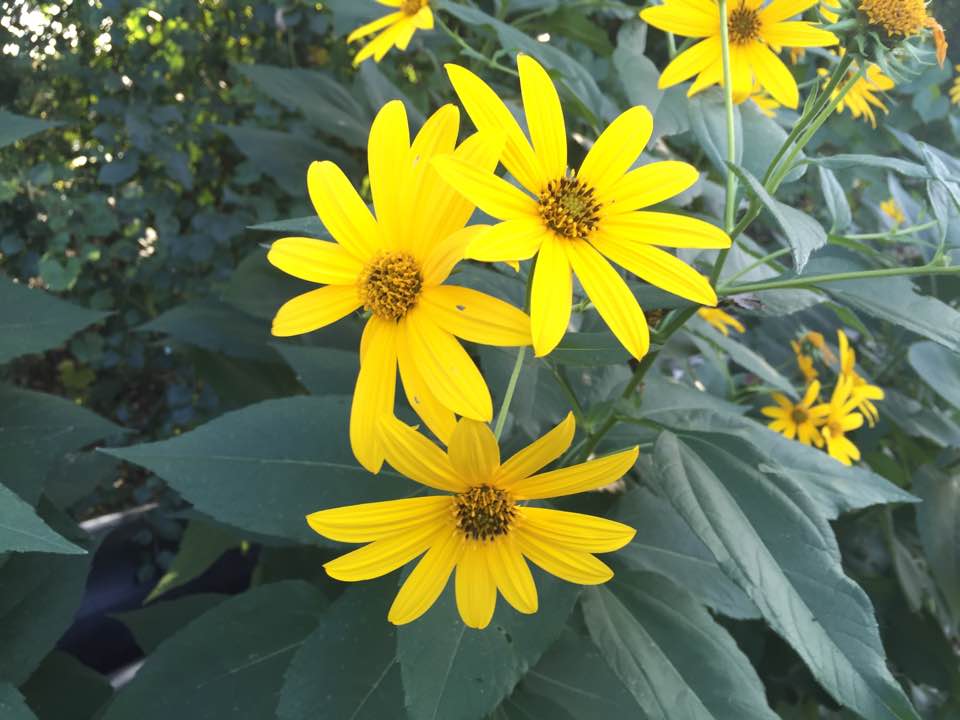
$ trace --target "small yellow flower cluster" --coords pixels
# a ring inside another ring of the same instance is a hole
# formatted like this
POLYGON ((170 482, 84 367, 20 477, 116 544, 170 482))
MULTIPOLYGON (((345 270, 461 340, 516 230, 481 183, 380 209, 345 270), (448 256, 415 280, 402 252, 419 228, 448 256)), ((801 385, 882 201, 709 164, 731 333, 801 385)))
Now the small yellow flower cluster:
POLYGON ((847 466, 861 457, 860 449, 847 437, 848 433, 862 426, 865 418, 871 427, 876 424, 879 414, 874 401, 883 399, 884 391, 879 387, 872 385, 856 371, 856 355, 845 333, 841 328, 838 332, 838 354, 834 354, 821 333, 811 331, 791 343, 799 369, 804 378, 806 387, 803 397, 797 403, 779 392, 772 395, 776 405, 761 408, 761 412, 770 419, 769 427, 790 439, 795 439, 806 445, 825 449, 834 458, 847 466), (814 355, 815 350, 825 365, 836 366, 837 373, 836 382, 829 401, 820 403, 821 385, 814 355))
POLYGON ((906 220, 905 213, 894 198, 891 197, 880 203, 880 209, 883 214, 893 222, 895 226, 902 225, 906 220))

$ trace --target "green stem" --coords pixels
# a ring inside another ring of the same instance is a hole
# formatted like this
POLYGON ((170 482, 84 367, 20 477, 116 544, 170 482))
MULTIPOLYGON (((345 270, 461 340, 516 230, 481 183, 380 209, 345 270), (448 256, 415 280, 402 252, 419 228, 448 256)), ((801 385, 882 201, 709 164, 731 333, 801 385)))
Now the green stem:
POLYGON ((792 278, 788 279, 740 285, 731 287, 727 285, 717 289, 718 295, 728 296, 751 292, 758 292, 776 289, 812 288, 827 283, 864 279, 871 279, 904 276, 920 276, 953 275, 960 274, 960 266, 940 266, 927 265, 923 266, 890 268, 884 269, 826 274, 817 276, 792 278))
POLYGON ((731 276, 727 279, 725 284, 729 286, 732 283, 760 266, 768 264, 777 259, 792 252, 792 248, 781 248, 769 254, 759 258, 731 276))
POLYGON ((482 62, 492 69, 507 73, 513 76, 518 76, 518 72, 512 68, 501 64, 492 58, 488 57, 468 44, 464 39, 445 23, 439 13, 434 13, 434 17, 437 24, 457 45, 461 47, 467 56, 482 62))
POLYGON ((903 236, 916 234, 939 225, 938 221, 931 221, 923 224, 912 226, 900 229, 896 229, 882 233, 855 234, 843 236, 845 239, 862 241, 865 240, 877 240, 879 241, 891 239, 903 236))
POLYGON ((736 163, 736 142, 734 108, 732 86, 732 75, 731 58, 729 37, 727 0, 719 0, 719 12, 722 19, 721 28, 722 57, 727 139, 727 156, 728 166, 727 170, 724 226, 726 231, 730 232, 734 226, 735 216, 735 203, 737 188, 737 178, 731 167, 736 163))
POLYGON ((503 401, 497 416, 494 428, 494 434, 498 442, 501 437, 516 388, 522 369, 527 347, 524 346, 519 349, 514 367, 505 392, 503 401))

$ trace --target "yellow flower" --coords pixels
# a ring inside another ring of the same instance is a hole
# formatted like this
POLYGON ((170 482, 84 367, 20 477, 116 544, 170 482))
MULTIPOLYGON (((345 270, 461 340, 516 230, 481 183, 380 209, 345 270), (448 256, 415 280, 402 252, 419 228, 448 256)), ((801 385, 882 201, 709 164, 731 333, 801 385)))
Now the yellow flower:
POLYGON ((770 429, 782 434, 789 439, 795 439, 808 446, 823 447, 824 441, 818 427, 822 424, 826 414, 822 410, 814 413, 812 404, 818 400, 821 387, 819 381, 814 380, 809 386, 800 402, 794 403, 782 393, 773 393, 772 397, 777 405, 762 408, 760 412, 773 420, 767 425, 770 429))
POLYGON ((894 198, 891 197, 880 203, 880 208, 883 213, 894 222, 895 225, 899 225, 905 222, 906 218, 904 213, 894 198))
POLYGON ((885 393, 883 389, 871 384, 856 371, 856 354, 843 330, 838 328, 838 337, 840 356, 840 373, 850 379, 851 385, 851 397, 858 402, 856 406, 866 418, 869 426, 873 427, 879 418, 879 412, 872 401, 884 399, 885 393))
POLYGON ((376 0, 382 5, 398 9, 354 30, 347 38, 348 44, 379 31, 383 31, 360 50, 354 58, 353 64, 358 65, 371 56, 378 63, 393 46, 405 51, 416 29, 428 30, 434 28, 434 18, 428 0, 376 0))
POLYGON ((937 59, 942 68, 946 57, 947 43, 943 27, 927 11, 927 0, 860 0, 858 8, 866 17, 869 23, 882 29, 890 37, 901 36, 905 38, 920 34, 925 29, 930 29, 934 38, 937 59))
POLYGON ((814 331, 807 331, 800 339, 800 343, 808 343, 819 351, 825 362, 832 364, 837 360, 831 348, 828 346, 822 333, 814 331))
POLYGON ((791 346, 795 354, 798 367, 804 377, 805 381, 808 385, 818 379, 819 374, 814 364, 814 360, 812 356, 805 353, 800 343, 796 341, 791 341, 791 346))
POLYGON ((318 215, 336 243, 300 237, 279 239, 270 249, 268 261, 285 272, 308 281, 326 284, 286 302, 273 320, 273 333, 281 337, 308 333, 335 322, 362 307, 370 312, 360 344, 360 371, 353 398, 350 425, 351 446, 360 464, 376 473, 384 460, 377 426, 381 416, 393 413, 397 366, 410 405, 442 441, 449 439, 455 424, 454 413, 479 420, 492 418, 492 402, 485 380, 457 338, 490 345, 519 346, 530 344, 530 318, 513 306, 472 289, 443 284, 478 229, 464 226, 474 208, 440 178, 429 161, 440 154, 451 154, 470 166, 493 171, 501 145, 488 143, 480 134, 469 137, 454 150, 459 128, 459 111, 452 105, 444 106, 427 120, 411 145, 405 108, 395 100, 382 108, 371 126, 368 151, 369 176, 376 219, 337 165, 328 161, 312 163, 307 178, 309 194, 318 215))
MULTIPOLYGON (((855 82, 837 106, 837 112, 842 112, 847 107, 854 118, 864 117, 876 129, 877 123, 874 106, 888 114, 888 109, 882 101, 877 98, 876 93, 888 91, 895 86, 894 80, 884 74, 878 65, 871 63, 867 68, 866 75, 855 82)), ((824 78, 824 87, 828 86, 830 72, 823 68, 819 68, 817 73, 824 78)), ((859 70, 854 66, 846 76, 844 82, 859 70)), ((839 92, 839 87, 833 91, 831 98, 836 98, 839 92)))
POLYGON ((814 416, 822 420, 821 432, 826 442, 828 453, 837 460, 845 465, 850 465, 853 460, 860 460, 861 453, 854 443, 846 437, 846 433, 862 426, 864 417, 855 411, 859 404, 859 400, 852 396, 853 378, 842 374, 838 378, 830 402, 813 407, 810 411, 814 416))
MULTIPOLYGON (((783 47, 822 47, 838 44, 838 37, 808 21, 787 21, 815 4, 819 0, 774 0, 761 9, 764 0, 732 0, 727 22, 730 41, 732 82, 734 100, 740 104, 750 97, 756 80, 782 105, 795 109, 799 103, 799 90, 793 75, 776 53, 783 47)), ((714 0, 665 0, 664 4, 646 8, 640 14, 642 19, 657 28, 680 35, 704 39, 680 54, 667 66, 660 78, 659 88, 670 87, 698 75, 687 94, 692 95, 714 84, 723 84, 719 7, 714 0)))
POLYGON ((363 504, 321 511, 306 517, 312 529, 335 541, 370 544, 324 564, 328 575, 342 581, 362 581, 384 575, 423 555, 402 586, 389 611, 388 620, 398 626, 416 620, 433 605, 456 567, 455 594, 462 621, 471 628, 486 628, 493 615, 497 592, 517 611, 528 614, 538 611, 537 590, 526 560, 569 582, 590 586, 608 581, 614 573, 592 554, 618 550, 632 540, 634 529, 621 523, 582 514, 526 505, 523 501, 563 496, 599 488, 614 482, 632 467, 638 455, 637 447, 581 464, 539 474, 540 470, 567 450, 574 435, 574 421, 570 414, 557 427, 501 464, 497 440, 485 424, 461 418, 445 452, 404 423, 391 419, 381 424, 388 462, 401 473, 422 484, 448 494, 363 504))
POLYGON ((772 119, 776 117, 777 112, 781 105, 758 85, 754 88, 754 93, 750 98, 759 109, 763 115, 772 119))
POLYGON ((836 23, 839 17, 838 12, 840 9, 839 0, 821 0, 819 10, 822 17, 829 23, 836 23))
POLYGON ((718 308, 702 308, 698 311, 698 315, 719 331, 725 336, 729 335, 728 326, 740 333, 745 333, 745 327, 738 319, 718 308))
POLYGON ((448 73, 462 104, 479 130, 507 137, 501 162, 530 194, 487 171, 453 158, 439 158, 434 163, 444 177, 488 214, 502 221, 469 245, 466 256, 481 261, 520 261, 537 255, 531 290, 531 314, 533 342, 537 357, 554 350, 566 331, 572 310, 572 271, 613 333, 635 357, 642 357, 649 349, 649 330, 644 314, 627 284, 606 257, 652 284, 700 304, 716 305, 717 297, 708 280, 672 254, 653 246, 711 248, 729 248, 731 238, 719 228, 693 217, 637 210, 656 204, 686 190, 698 180, 698 172, 690 164, 674 161, 655 162, 629 171, 651 136, 653 119, 646 107, 636 106, 623 113, 599 136, 577 172, 568 171, 566 130, 560 101, 555 87, 544 69, 528 55, 518 56, 521 89, 532 146, 509 110, 489 86, 465 68, 447 64, 448 73))
MULTIPOLYGON (((960 105, 960 75, 954 78, 953 83, 949 92, 951 102, 955 105, 960 105)), ((954 67, 956 71, 960 72, 960 64, 954 67)))

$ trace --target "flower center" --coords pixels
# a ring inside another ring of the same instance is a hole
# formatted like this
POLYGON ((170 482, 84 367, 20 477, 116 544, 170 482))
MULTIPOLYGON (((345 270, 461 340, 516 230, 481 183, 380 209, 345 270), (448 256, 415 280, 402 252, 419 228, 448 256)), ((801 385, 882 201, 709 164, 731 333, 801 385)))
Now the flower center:
POLYGON ((428 0, 402 0, 400 4, 400 9, 403 14, 407 16, 415 15, 421 9, 428 4, 428 0))
POLYGON ((840 420, 829 420, 826 427, 829 432, 829 436, 835 438, 844 437, 845 431, 840 420))
POLYGON ((466 536, 475 540, 488 540, 507 533, 516 515, 515 504, 510 494, 506 491, 487 485, 479 485, 455 496, 455 512, 457 528, 466 536))
POLYGON ((746 7, 742 4, 729 14, 728 21, 728 29, 730 40, 733 44, 740 45, 759 39, 761 23, 759 15, 756 10, 746 7))
POLYGON ((418 262, 407 253, 380 253, 364 269, 359 282, 361 299, 365 308, 381 319, 397 321, 402 318, 415 305, 423 287, 423 278, 418 262))
POLYGON ((795 406, 791 414, 792 421, 799 425, 806 423, 809 419, 809 412, 804 408, 799 406, 795 406))
POLYGON ((544 223, 557 234, 568 239, 586 239, 597 226, 601 204, 596 200, 594 189, 572 175, 549 181, 539 200, 539 210, 544 223))
POLYGON ((927 21, 926 5, 924 0, 860 0, 859 9, 865 14, 870 24, 880 26, 889 36, 902 35, 906 37, 920 33, 924 27, 927 21))

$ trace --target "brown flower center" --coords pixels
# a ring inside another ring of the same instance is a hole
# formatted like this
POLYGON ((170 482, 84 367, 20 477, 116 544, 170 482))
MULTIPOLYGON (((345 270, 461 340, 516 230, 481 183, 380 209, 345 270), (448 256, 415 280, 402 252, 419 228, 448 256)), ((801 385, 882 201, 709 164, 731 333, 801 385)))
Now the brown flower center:
POLYGON ((481 485, 472 487, 454 498, 455 506, 454 510, 458 529, 467 537, 476 540, 488 540, 507 533, 516 515, 515 504, 509 492, 487 485, 481 485))
POLYGON ((741 4, 728 15, 728 31, 731 43, 738 45, 742 45, 759 39, 761 23, 759 15, 757 11, 741 4))
POLYGON ((809 419, 809 412, 804 408, 800 406, 795 406, 791 414, 792 421, 799 425, 806 423, 809 419))
POLYGON ((880 27, 890 36, 901 35, 907 37, 920 33, 924 27, 928 19, 925 0, 860 0, 859 8, 867 17, 869 23, 880 27))
POLYGON ((428 5, 428 0, 402 0, 400 4, 400 9, 402 13, 407 16, 415 15, 419 10, 428 5))
POLYGON ((597 226, 601 204, 596 200, 594 189, 571 174, 549 182, 539 198, 539 212, 546 226, 562 237, 585 240, 597 226))
POLYGON ((397 321, 406 315, 408 311, 414 307, 423 287, 423 279, 419 263, 407 253, 380 253, 364 269, 359 282, 361 299, 365 308, 381 319, 397 321))

